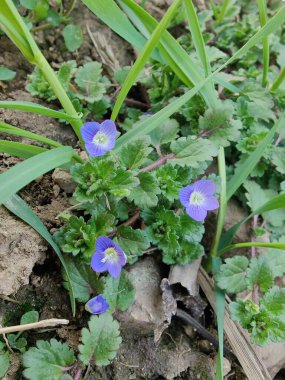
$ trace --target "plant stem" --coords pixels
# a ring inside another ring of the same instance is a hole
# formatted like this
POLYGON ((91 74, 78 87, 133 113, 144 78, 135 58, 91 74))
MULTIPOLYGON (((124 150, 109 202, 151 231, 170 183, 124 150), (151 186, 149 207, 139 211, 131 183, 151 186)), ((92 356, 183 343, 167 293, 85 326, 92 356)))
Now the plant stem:
POLYGON ((280 86, 285 79, 285 65, 274 81, 270 89, 271 92, 275 92, 280 86))
POLYGON ((226 188, 226 168, 225 161, 224 148, 220 146, 219 150, 218 159, 218 165, 219 175, 221 179, 221 191, 219 200, 220 200, 217 225, 214 239, 210 252, 210 256, 213 257, 218 257, 217 253, 220 240, 223 229, 227 205, 226 188))
MULTIPOLYGON (((71 101, 59 80, 56 74, 40 51, 38 51, 34 58, 37 65, 49 83, 58 99, 62 105, 66 113, 71 116, 76 117, 78 116, 76 111, 71 101)), ((71 124, 79 140, 83 143, 81 135, 80 130, 83 122, 79 119, 70 120, 70 124, 71 124)))
MULTIPOLYGON (((268 37, 265 37, 263 41, 263 69, 262 86, 266 88, 267 82, 267 76, 269 68, 269 60, 270 56, 269 47, 269 41, 268 37)), ((259 15, 261 28, 262 27, 266 24, 267 20, 267 10, 265 0, 258 0, 259 15)))
POLYGON ((285 250, 285 244, 283 243, 271 243, 253 242, 248 242, 244 243, 239 243, 227 246, 219 251, 218 251, 217 255, 220 256, 224 253, 232 249, 243 248, 259 247, 270 248, 281 249, 285 250))
POLYGON ((175 154, 171 153, 173 154, 166 155, 168 156, 163 156, 159 159, 151 164, 139 170, 141 171, 138 172, 142 173, 143 172, 147 172, 152 170, 162 165, 168 161, 166 160, 170 160, 174 158, 175 158, 175 154))

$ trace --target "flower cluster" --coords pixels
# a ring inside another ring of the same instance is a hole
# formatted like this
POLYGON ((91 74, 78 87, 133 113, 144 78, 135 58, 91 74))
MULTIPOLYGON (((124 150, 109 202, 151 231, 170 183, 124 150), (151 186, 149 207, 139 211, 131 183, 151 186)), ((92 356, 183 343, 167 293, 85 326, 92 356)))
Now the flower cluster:
MULTIPOLYGON (((215 191, 215 185, 212 181, 203 179, 181 189, 179 194, 179 198, 183 206, 185 206, 187 214, 196 221, 202 222, 206 219, 207 211, 216 210, 220 206, 214 195, 215 191)), ((106 236, 100 236, 96 242, 95 252, 91 261, 91 267, 95 272, 100 273, 108 271, 111 276, 115 278, 120 276, 122 268, 126 263, 126 256, 121 247, 106 236)), ((81 129, 82 136, 84 141, 87 152, 92 156, 101 156, 114 148, 116 140, 116 135, 117 131, 114 122, 110 120, 106 120, 100 124, 96 122, 87 122, 81 129)), ((93 314, 100 314, 106 312, 109 308, 108 301, 100 294, 89 300, 85 306, 86 310, 93 314)))

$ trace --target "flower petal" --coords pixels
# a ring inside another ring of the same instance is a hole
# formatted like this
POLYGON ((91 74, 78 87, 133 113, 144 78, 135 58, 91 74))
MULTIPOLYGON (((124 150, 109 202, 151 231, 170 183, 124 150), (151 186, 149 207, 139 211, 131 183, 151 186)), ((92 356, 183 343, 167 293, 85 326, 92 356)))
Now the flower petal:
POLYGON ((88 122, 84 124, 80 131, 83 139, 85 142, 86 143, 91 143, 95 135, 100 129, 100 124, 96 122, 88 122))
POLYGON ((205 209, 198 205, 191 205, 186 208, 186 210, 187 214, 193 219, 197 221, 202 222, 205 220, 207 213, 207 212, 205 209))
POLYGON ((106 262, 102 262, 102 261, 105 257, 104 253, 102 252, 98 252, 96 251, 93 256, 91 262, 91 266, 94 271, 100 273, 105 271, 108 270, 108 267, 106 262))
POLYGON ((97 238, 96 243, 96 252, 99 251, 104 252, 106 249, 111 248, 116 248, 117 244, 116 244, 109 238, 105 236, 101 236, 97 238))
POLYGON ((108 262, 108 271, 111 276, 115 278, 119 277, 120 273, 121 273, 122 267, 118 261, 114 262, 108 262))
POLYGON ((107 148, 93 143, 87 143, 86 142, 85 147, 87 151, 90 156, 101 156, 105 154, 109 149, 105 149, 107 148))
POLYGON ((215 185, 213 181, 209 180, 203 180, 203 179, 198 181, 193 184, 194 190, 197 191, 201 192, 203 195, 207 196, 211 196, 214 194, 215 190, 215 185))
POLYGON ((85 308, 87 311, 93 314, 101 314, 105 312, 109 309, 109 305, 106 300, 102 295, 99 295, 91 299, 86 303, 85 308))
POLYGON ((120 250, 121 251, 117 250, 118 254, 118 261, 121 266, 124 266, 125 265, 127 261, 127 257, 125 253, 124 253, 120 247, 119 246, 120 250))
POLYGON ((181 204, 188 208, 189 204, 190 197, 194 189, 193 185, 189 185, 181 189, 179 193, 179 197, 181 204))
POLYGON ((114 148, 116 142, 116 138, 117 132, 116 126, 114 122, 110 120, 105 120, 101 125, 101 127, 100 132, 105 134, 107 136, 108 140, 108 141, 104 146, 107 152, 108 151, 114 148))
POLYGON ((210 196, 206 198, 205 197, 204 205, 203 203, 203 208, 210 211, 213 210, 215 210, 219 208, 219 201, 214 196, 210 196))

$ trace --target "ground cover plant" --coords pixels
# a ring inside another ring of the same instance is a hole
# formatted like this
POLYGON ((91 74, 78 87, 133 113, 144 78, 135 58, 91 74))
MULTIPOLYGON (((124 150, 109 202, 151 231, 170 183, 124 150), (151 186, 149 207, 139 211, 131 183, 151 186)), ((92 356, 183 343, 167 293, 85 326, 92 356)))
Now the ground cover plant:
MULTIPOLYGON (((20 325, 0 328, 0 376, 5 377, 14 351, 21 353, 20 375, 30 380, 96 378, 101 368, 112 363, 122 343, 120 322, 137 301, 135 279, 131 274, 133 268, 148 257, 154 257, 165 278, 172 270, 184 271, 180 282, 193 275, 193 264, 210 287, 200 284, 204 293, 215 310, 218 350, 214 377, 224 379, 224 329, 233 353, 248 379, 270 379, 270 373, 253 349, 253 344, 285 343, 285 293, 283 285, 285 270, 285 180, 285 131, 285 85, 284 78, 285 8, 282 1, 213 1, 200 4, 189 0, 174 0, 164 9, 158 22, 149 11, 150 1, 116 0, 84 0, 80 2, 4 0, 0 10, 0 25, 3 32, 34 67, 26 81, 26 91, 43 102, 0 100, 0 108, 38 114, 59 120, 63 127, 71 126, 78 140, 73 146, 1 121, 0 132, 8 137, 0 141, 1 152, 22 159, 16 165, 0 174, 0 202, 11 212, 35 229, 51 246, 62 266, 62 281, 70 300, 69 318, 82 319, 80 336, 74 346, 54 336, 31 342, 27 330, 69 323, 65 320, 42 320, 36 307, 27 309, 20 318, 20 325), (89 57, 81 58, 79 53, 84 41, 82 29, 72 18, 72 10, 84 6, 138 52, 132 65, 119 67, 101 56, 102 62, 89 57), (57 216, 59 221, 56 231, 50 231, 19 191, 55 168, 68 176, 71 187, 69 203, 57 216), (67 57, 53 68, 37 44, 38 34, 58 28, 67 57), (226 226, 227 210, 233 199, 247 212, 243 218, 226 226), (240 335, 239 341, 246 353, 245 358, 229 335, 223 317, 240 335), (248 241, 235 241, 240 229, 247 228, 248 241), (245 329, 249 334, 251 343, 241 334, 245 329), (228 322, 227 315, 236 323, 228 322)), ((175 304, 174 310, 164 299, 165 321, 157 339, 170 324, 173 316, 193 311, 182 296, 175 298, 175 288, 168 287, 175 304)), ((0 81, 12 84, 17 73, 4 65, 0 70, 0 81)), ((166 291, 161 282, 163 297, 166 291)))

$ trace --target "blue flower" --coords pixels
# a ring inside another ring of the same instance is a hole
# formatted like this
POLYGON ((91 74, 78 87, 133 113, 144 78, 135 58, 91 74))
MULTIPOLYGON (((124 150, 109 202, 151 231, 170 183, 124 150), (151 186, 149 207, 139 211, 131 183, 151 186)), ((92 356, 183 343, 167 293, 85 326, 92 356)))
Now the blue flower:
POLYGON ((180 191, 179 196, 180 202, 186 207, 186 211, 189 216, 195 220, 201 222, 205 220, 207 213, 207 211, 211 211, 219 208, 219 204, 218 200, 214 196, 215 188, 215 184, 210 180, 199 180, 193 184, 185 187, 180 191))
POLYGON ((106 237, 99 237, 96 242, 96 250, 92 258, 91 262, 91 266, 94 271, 100 273, 106 271, 108 271, 111 276, 115 278, 119 276, 121 272, 121 268, 126 264, 126 256, 121 247, 117 244, 113 242, 110 238, 106 237))
POLYGON ((109 305, 104 297, 101 294, 91 299, 86 303, 85 307, 86 311, 90 312, 92 314, 101 314, 105 312, 109 309, 109 305))
POLYGON ((89 155, 94 156, 101 156, 114 148, 116 140, 116 136, 117 132, 115 123, 110 120, 106 120, 100 124, 96 122, 89 122, 85 123, 81 129, 82 138, 84 139, 86 149, 89 155))

